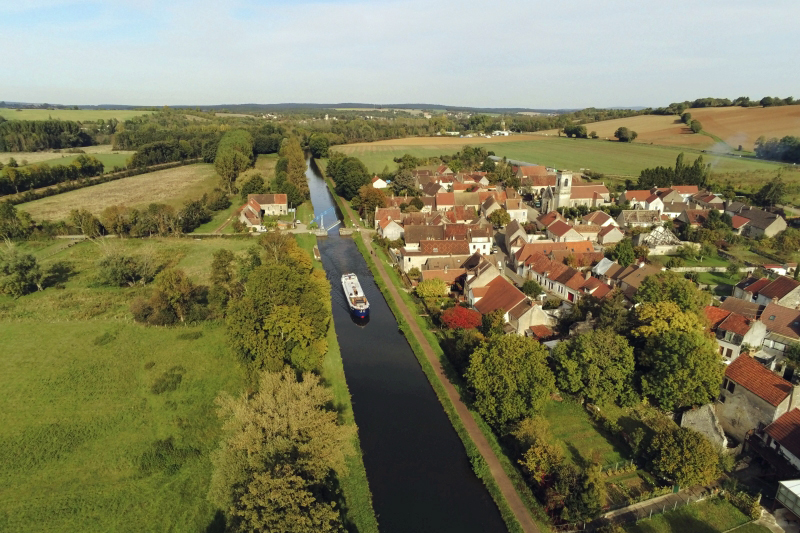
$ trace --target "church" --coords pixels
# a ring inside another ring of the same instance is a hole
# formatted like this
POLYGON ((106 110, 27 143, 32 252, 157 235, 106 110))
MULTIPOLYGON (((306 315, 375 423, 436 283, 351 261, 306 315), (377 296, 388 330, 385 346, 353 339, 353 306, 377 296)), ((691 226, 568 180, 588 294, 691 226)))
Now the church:
POLYGON ((585 205, 590 208, 594 208, 611 203, 610 193, 604 184, 585 184, 575 185, 572 172, 559 171, 556 176, 556 186, 549 186, 542 192, 542 213, 548 213, 562 207, 567 208, 585 205))

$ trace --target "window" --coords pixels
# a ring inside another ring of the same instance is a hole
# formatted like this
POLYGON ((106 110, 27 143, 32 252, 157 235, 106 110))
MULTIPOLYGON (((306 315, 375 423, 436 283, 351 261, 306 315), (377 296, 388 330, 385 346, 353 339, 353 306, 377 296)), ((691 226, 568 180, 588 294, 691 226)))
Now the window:
POLYGON ((722 388, 725 389, 727 388, 729 380, 726 378, 725 377, 722 384, 722 388))
POLYGON ((726 396, 724 394, 720 394, 718 401, 722 403, 725 403, 726 399, 726 396))
POLYGON ((725 357, 729 359, 731 358, 733 352, 732 348, 728 348, 726 353, 725 357))
POLYGON ((729 381, 727 388, 728 391, 732 393, 735 391, 735 383, 731 381, 729 381))

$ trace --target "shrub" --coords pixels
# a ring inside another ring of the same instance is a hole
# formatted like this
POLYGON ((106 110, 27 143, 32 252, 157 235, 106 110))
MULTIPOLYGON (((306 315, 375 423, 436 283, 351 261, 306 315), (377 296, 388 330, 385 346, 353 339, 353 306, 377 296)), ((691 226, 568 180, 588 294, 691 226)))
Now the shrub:
POLYGON ((480 326, 482 322, 482 317, 480 313, 474 310, 460 306, 456 306, 444 311, 441 316, 442 323, 451 329, 474 329, 480 326))

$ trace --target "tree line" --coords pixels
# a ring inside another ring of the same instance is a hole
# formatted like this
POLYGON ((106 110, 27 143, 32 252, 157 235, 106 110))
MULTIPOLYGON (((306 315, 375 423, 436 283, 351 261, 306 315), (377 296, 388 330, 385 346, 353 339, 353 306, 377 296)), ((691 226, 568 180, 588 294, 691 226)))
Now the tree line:
POLYGON ((8 165, 4 167, 0 162, 0 195, 14 194, 34 189, 71 181, 89 178, 103 174, 104 164, 92 155, 81 154, 74 161, 67 165, 60 165, 36 164, 19 167, 8 165))
POLYGON ((781 139, 773 138, 768 139, 762 136, 757 139, 755 146, 755 152, 757 157, 776 161, 781 161, 789 163, 800 163, 800 137, 796 136, 785 136, 781 139))
POLYGON ((81 124, 73 121, 47 120, 38 121, 30 120, 6 120, 0 122, 0 152, 30 152, 51 149, 58 149, 87 146, 95 144, 93 137, 82 129, 81 124))

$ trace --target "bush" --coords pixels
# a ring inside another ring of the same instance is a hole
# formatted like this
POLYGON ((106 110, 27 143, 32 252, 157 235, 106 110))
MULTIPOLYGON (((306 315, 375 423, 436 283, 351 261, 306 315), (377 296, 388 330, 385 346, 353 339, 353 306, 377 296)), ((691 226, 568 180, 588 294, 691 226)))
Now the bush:
POLYGON ((743 491, 734 490, 727 490, 722 493, 723 498, 732 504, 749 517, 754 520, 758 519, 761 515, 760 496, 753 496, 743 491))

